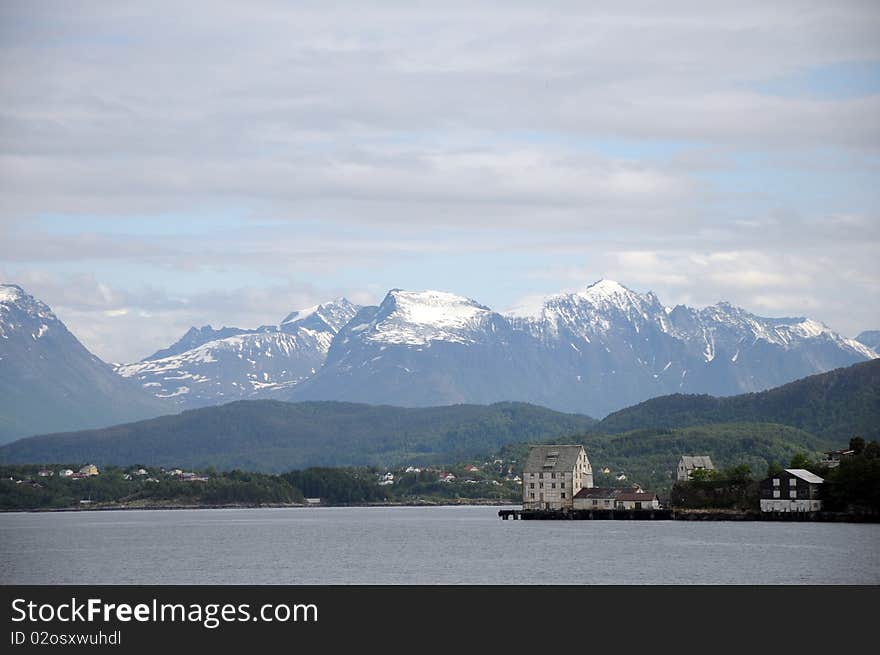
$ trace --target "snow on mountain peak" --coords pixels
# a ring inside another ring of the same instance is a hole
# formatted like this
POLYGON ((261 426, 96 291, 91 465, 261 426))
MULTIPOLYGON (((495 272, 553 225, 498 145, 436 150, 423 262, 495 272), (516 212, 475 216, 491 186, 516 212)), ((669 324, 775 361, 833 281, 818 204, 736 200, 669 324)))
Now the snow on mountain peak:
POLYGON ((303 320, 315 314, 322 305, 314 305, 314 306, 304 309, 292 311, 281 323, 281 325, 303 320))
POLYGON ((614 296, 623 294, 628 295, 634 293, 629 289, 616 281, 603 278, 588 286, 583 294, 594 297, 601 296, 614 296))
POLYGON ((346 324, 357 312, 360 308, 341 296, 333 301, 291 312, 281 323, 281 331, 287 331, 298 326, 307 327, 313 329, 324 330, 329 327, 334 334, 346 324))
POLYGON ((17 285, 11 284, 0 284, 0 303, 15 303, 26 295, 22 288, 17 285))
MULTIPOLYGON (((5 317, 3 323, 0 327, 3 331, 1 336, 7 336, 7 332, 20 328, 31 322, 39 322, 60 323, 57 317, 46 304, 30 295, 19 286, 14 284, 1 284, 0 289, 0 316, 5 317)), ((41 336, 46 332, 37 325, 35 331, 41 336)), ((36 334, 33 338, 38 338, 36 334)))
POLYGON ((647 303, 656 303, 656 297, 651 293, 643 296, 615 281, 606 279, 602 279, 589 286, 583 291, 576 294, 579 299, 584 300, 599 308, 615 308, 624 309, 635 306, 640 308, 647 303))
POLYGON ((379 309, 374 333, 366 337, 371 341, 405 344, 425 344, 433 340, 466 343, 475 341, 469 332, 480 328, 486 319, 493 314, 492 310, 470 299, 447 292, 430 290, 415 292, 393 289, 388 294, 379 309))

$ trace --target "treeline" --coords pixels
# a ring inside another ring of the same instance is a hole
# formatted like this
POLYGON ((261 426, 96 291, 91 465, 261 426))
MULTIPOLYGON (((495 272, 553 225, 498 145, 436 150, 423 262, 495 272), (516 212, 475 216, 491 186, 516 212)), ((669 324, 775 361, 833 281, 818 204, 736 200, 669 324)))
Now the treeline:
POLYGON ((519 499, 520 487, 496 473, 474 474, 465 479, 462 466, 450 467, 462 480, 454 483, 439 481, 437 470, 399 474, 393 485, 379 484, 383 470, 371 467, 349 468, 310 468, 277 475, 239 471, 219 472, 213 469, 188 473, 205 479, 191 480, 178 473, 156 468, 132 468, 108 467, 95 476, 74 478, 57 475, 40 476, 40 470, 48 469, 56 472, 73 466, 38 467, 31 465, 0 465, 0 510, 43 509, 116 505, 126 507, 165 506, 282 505, 306 503, 306 499, 317 498, 322 505, 350 505, 418 502, 502 501, 513 502, 519 499))
POLYGON ((849 443, 850 455, 843 456, 837 466, 829 467, 806 452, 799 452, 792 457, 787 466, 775 461, 770 463, 764 471, 757 471, 758 479, 754 479, 755 472, 747 465, 743 464, 718 471, 697 470, 692 480, 685 482, 676 482, 671 491, 670 500, 674 507, 697 509, 721 509, 758 510, 760 503, 759 479, 778 475, 783 468, 806 469, 822 478, 821 493, 823 510, 875 515, 880 514, 880 443, 873 441, 867 443, 860 437, 854 437, 849 443))
POLYGON ((817 465, 816 472, 821 476, 824 472, 823 498, 826 509, 862 513, 880 514, 880 444, 875 439, 866 444, 862 438, 856 438, 850 441, 850 449, 854 451, 852 456, 843 457, 837 467, 829 470, 817 465))
POLYGON ((33 466, 0 466, 0 509, 22 509, 59 508, 117 503, 131 506, 176 504, 181 505, 280 504, 303 502, 303 495, 300 490, 276 476, 238 471, 219 473, 211 471, 207 480, 201 481, 182 480, 159 471, 152 470, 143 476, 126 479, 124 470, 117 467, 109 467, 96 476, 77 478, 67 478, 56 475, 41 477, 33 466))

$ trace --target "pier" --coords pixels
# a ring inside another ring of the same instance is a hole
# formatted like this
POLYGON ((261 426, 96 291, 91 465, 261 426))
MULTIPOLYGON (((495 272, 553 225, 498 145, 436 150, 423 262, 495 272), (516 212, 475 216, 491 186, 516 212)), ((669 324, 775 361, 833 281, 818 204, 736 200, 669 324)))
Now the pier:
POLYGON ((557 510, 536 510, 502 509, 497 513, 502 520, 635 520, 669 520, 673 518, 673 510, 665 509, 645 509, 639 510, 619 509, 557 510))
POLYGON ((775 521, 798 522, 836 522, 875 523, 880 522, 880 516, 821 511, 813 512, 774 512, 722 510, 668 509, 582 509, 540 510, 500 509, 497 515, 503 520, 666 520, 691 521, 775 521))

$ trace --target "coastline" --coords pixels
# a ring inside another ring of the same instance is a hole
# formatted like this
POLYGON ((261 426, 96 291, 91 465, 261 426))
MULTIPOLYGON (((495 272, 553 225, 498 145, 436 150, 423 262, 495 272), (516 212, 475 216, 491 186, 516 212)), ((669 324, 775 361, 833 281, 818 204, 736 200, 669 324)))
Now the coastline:
POLYGON ((142 505, 100 504, 52 508, 43 507, 31 508, 0 509, 0 514, 19 513, 46 513, 102 511, 184 510, 235 509, 305 509, 355 507, 460 507, 464 506, 481 507, 505 507, 519 504, 515 502, 501 502, 494 500, 488 500, 484 502, 470 500, 466 502, 417 501, 407 502, 332 504, 270 503, 188 504, 146 504, 142 505))

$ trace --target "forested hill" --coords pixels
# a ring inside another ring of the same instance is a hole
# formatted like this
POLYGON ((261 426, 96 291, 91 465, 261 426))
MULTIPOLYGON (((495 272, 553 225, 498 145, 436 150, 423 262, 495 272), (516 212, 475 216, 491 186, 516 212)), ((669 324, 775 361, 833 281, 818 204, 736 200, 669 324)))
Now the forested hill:
POLYGON ((655 398, 609 415, 595 427, 599 431, 613 433, 640 429, 676 428, 719 423, 758 422, 776 423, 795 427, 823 438, 845 442, 855 434, 868 440, 880 438, 880 358, 870 361, 812 376, 763 392, 720 398, 704 395, 689 395, 677 394, 655 398))
POLYGON ((446 463, 496 450, 506 443, 542 441, 582 433, 595 424, 595 420, 583 415, 566 414, 523 403, 500 403, 487 406, 461 405, 427 408, 402 408, 338 402, 314 402, 292 403, 264 400, 236 402, 154 419, 100 429, 31 437, 0 447, 0 462, 19 463, 80 461, 102 464, 235 468, 273 472, 316 466, 340 466, 419 462, 446 463))

